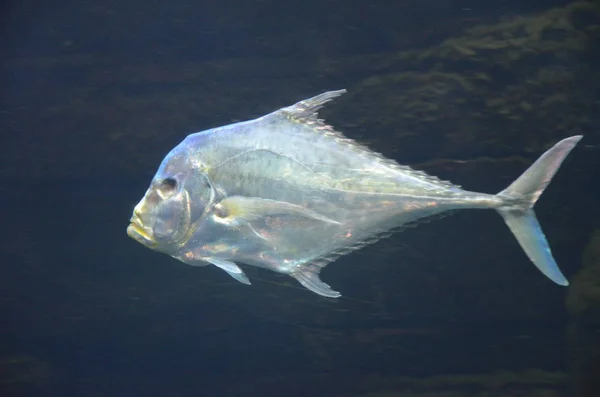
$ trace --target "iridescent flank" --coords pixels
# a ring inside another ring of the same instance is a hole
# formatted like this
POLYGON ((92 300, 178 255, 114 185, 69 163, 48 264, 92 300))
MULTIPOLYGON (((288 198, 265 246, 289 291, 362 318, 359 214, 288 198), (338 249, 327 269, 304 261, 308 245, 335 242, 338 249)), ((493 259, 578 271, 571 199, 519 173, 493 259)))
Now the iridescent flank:
POLYGON ((257 119, 216 128, 190 135, 165 157, 142 200, 137 204, 127 231, 130 236, 142 244, 194 266, 215 265, 242 283, 251 284, 238 264, 255 266, 290 275, 311 291, 327 297, 341 296, 318 278, 320 270, 338 257, 372 242, 409 223, 450 210, 461 209, 494 209, 500 213, 529 257, 540 270, 558 284, 568 284, 556 264, 533 212, 533 205, 565 158, 581 137, 575 136, 561 141, 547 152, 507 189, 495 195, 466 191, 457 186, 394 162, 345 137, 317 117, 317 110, 343 91, 328 92, 281 109, 257 119))

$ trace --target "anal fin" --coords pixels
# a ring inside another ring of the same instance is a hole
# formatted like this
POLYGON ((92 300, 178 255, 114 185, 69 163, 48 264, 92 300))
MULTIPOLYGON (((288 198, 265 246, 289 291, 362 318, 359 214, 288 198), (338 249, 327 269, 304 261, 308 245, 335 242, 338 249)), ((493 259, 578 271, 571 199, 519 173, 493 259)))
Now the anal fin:
POLYGON ((315 293, 326 297, 337 298, 341 296, 339 292, 332 290, 329 285, 320 280, 319 274, 322 267, 318 262, 315 263, 311 263, 300 265, 298 270, 297 270, 290 274, 302 285, 306 288, 315 293))
POLYGON ((228 261, 216 258, 202 258, 203 260, 212 264, 220 268, 230 275, 231 277, 244 284, 250 285, 251 284, 248 278, 244 272, 233 262, 228 261))

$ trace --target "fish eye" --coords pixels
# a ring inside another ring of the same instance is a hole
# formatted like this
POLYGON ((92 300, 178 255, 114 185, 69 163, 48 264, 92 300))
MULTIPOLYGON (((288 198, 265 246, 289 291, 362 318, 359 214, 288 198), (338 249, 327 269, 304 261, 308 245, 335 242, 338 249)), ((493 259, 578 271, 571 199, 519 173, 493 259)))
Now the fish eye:
POLYGON ((174 178, 170 177, 163 179, 161 183, 162 187, 173 190, 177 187, 177 182, 174 178))
POLYGON ((174 193, 177 187, 177 182, 174 178, 170 177, 169 177, 162 179, 157 187, 157 191, 159 195, 162 199, 166 199, 167 198, 174 193))

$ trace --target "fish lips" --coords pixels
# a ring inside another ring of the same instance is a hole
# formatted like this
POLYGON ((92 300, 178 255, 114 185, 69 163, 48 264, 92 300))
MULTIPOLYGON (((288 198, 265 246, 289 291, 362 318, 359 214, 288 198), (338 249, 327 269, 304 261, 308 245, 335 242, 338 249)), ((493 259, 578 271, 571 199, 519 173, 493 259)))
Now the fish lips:
POLYGON ((156 246, 156 242, 152 236, 151 231, 144 227, 140 220, 135 215, 130 219, 130 223, 127 229, 127 235, 133 239, 146 246, 151 247, 156 246))

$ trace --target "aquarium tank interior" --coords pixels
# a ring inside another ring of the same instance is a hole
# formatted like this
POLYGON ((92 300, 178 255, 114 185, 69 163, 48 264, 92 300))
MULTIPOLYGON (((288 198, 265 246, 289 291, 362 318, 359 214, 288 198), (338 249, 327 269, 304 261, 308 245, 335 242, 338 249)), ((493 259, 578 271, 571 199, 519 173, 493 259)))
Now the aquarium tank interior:
POLYGON ((157 1, 125 0, 8 0, 1 5, 0 160, 2 223, 0 246, 0 397, 600 397, 600 2, 580 0, 303 0, 189 0, 157 1), (532 265, 552 266, 552 255, 565 280, 556 284, 532 265), (325 92, 347 90, 328 103, 301 102, 325 92), (584 137, 567 148, 552 146, 573 135, 584 137), (548 153, 522 179, 516 179, 549 149, 548 153), (323 293, 319 279, 341 295, 323 293), (531 216, 534 202, 539 228, 531 216))

